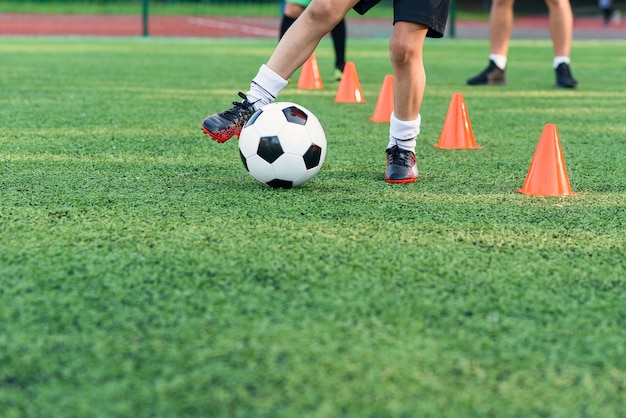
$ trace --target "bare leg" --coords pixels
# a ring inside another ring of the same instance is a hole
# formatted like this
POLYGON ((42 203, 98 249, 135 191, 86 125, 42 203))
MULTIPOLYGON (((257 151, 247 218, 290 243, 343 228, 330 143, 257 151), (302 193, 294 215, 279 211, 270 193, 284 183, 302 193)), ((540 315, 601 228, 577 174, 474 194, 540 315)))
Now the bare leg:
POLYGON ((267 66, 284 79, 288 79, 312 54, 323 36, 330 32, 352 7, 356 4, 359 0, 314 0, 310 4, 284 35, 268 61, 267 66))
POLYGON ((490 53, 507 56, 509 44, 513 27, 513 20, 514 16, 513 11, 514 0, 493 0, 489 20, 490 44, 490 53))
POLYGON ((573 32, 573 14, 569 0, 546 0, 546 3, 549 9, 549 17, 550 31, 553 44, 554 56, 559 56, 570 57, 571 43, 573 32))
POLYGON ((390 57, 394 73, 394 113, 396 118, 405 121, 412 121, 417 119, 419 114, 423 97, 426 81, 422 52, 424 41, 427 31, 427 27, 420 24, 400 21, 395 24, 389 43, 390 57))
POLYGON ((304 7, 299 5, 287 2, 286 2, 284 7, 284 11, 283 14, 291 18, 296 19, 301 15, 304 10, 304 7))

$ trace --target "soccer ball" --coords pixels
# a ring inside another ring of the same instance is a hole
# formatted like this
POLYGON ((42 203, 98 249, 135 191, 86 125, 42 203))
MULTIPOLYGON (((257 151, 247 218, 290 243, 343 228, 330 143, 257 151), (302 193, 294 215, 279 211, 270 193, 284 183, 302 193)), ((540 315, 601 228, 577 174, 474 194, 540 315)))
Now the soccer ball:
POLYGON ((275 102, 261 108, 254 113, 243 128, 239 137, 239 149, 241 158, 246 169, 257 180, 273 188, 290 188, 302 185, 318 173, 324 161, 326 153, 326 138, 323 128, 315 115, 303 106, 288 102, 275 102))

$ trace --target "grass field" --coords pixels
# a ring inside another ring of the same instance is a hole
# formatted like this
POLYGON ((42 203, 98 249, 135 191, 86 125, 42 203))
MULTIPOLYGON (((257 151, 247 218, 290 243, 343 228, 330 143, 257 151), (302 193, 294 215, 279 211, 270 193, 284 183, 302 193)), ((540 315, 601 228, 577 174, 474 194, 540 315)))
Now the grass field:
POLYGON ((355 63, 367 103, 335 103, 330 41, 324 40, 317 51, 325 89, 305 92, 289 85, 279 99, 301 103, 317 115, 326 129, 330 148, 321 172, 301 189, 275 190, 264 187, 245 172, 234 140, 218 145, 200 132, 204 115, 226 108, 247 85, 274 46, 275 40, 5 38, 0 40, 0 410, 5 417, 626 417, 626 117, 626 91, 624 42, 575 42, 572 56, 578 91, 554 90, 550 41, 513 41, 506 87, 470 88, 463 82, 486 65, 487 41, 438 40, 426 43, 427 83, 417 150, 421 181, 411 185, 388 185, 383 181, 388 125, 369 122, 384 75, 391 72, 385 40, 348 40, 348 58, 355 63), (531 197, 518 193, 545 123, 557 124, 574 197, 531 197), (463 93, 480 150, 452 151, 435 148, 452 93, 463 93))

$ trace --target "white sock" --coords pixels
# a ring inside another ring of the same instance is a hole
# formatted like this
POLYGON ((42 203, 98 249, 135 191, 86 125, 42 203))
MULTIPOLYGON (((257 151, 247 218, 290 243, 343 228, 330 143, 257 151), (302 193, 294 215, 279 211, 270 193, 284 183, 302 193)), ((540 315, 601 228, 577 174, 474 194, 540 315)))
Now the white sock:
POLYGON ((494 54, 489 54, 489 59, 495 63, 497 67, 501 69, 501 70, 505 70, 507 63, 507 57, 506 55, 494 54))
POLYGON ((402 121, 396 118, 394 113, 392 112, 390 119, 390 130, 389 143, 387 148, 391 148, 395 145, 404 150, 415 152, 416 144, 417 143, 416 138, 420 133, 421 119, 421 115, 418 115, 417 119, 412 121, 402 121))
POLYGON ((263 64, 251 83, 250 88, 246 95, 249 102, 251 102, 256 110, 274 101, 278 95, 288 83, 288 81, 284 79, 264 64, 263 64))
POLYGON ((571 62, 569 57, 565 56, 555 56, 553 62, 553 68, 556 69, 561 63, 565 63, 569 65, 570 63, 571 62))

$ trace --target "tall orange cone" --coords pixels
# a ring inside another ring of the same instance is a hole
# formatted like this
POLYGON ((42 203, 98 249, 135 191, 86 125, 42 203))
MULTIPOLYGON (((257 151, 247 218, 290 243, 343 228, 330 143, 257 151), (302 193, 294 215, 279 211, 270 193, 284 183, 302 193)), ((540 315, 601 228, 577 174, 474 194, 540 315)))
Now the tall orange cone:
POLYGON ((535 151, 524 183, 522 188, 516 191, 524 194, 536 196, 576 196, 577 194, 572 192, 563 156, 556 125, 552 124, 545 124, 538 144, 535 151))
POLYGON ((463 97, 462 93, 454 93, 452 97, 446 117, 438 143, 433 145, 439 148, 446 149, 479 149, 483 147, 477 145, 474 136, 468 112, 463 97))
POLYGON ((297 88, 304 89, 322 89, 323 85, 318 64, 314 52, 307 60, 303 65, 301 71, 299 79, 297 84, 297 88))
POLYGON ((383 82, 373 114, 369 119, 375 122, 390 122, 391 113, 393 112, 394 104, 394 75, 386 75, 383 82))
POLYGON ((346 62, 344 69, 335 99, 335 102, 352 103, 356 103, 365 102, 365 98, 363 96, 356 68, 353 62, 346 62))

